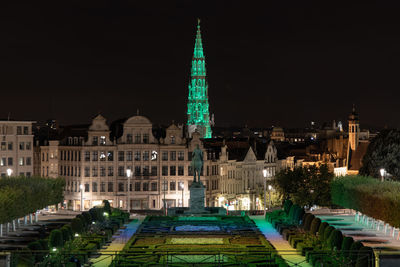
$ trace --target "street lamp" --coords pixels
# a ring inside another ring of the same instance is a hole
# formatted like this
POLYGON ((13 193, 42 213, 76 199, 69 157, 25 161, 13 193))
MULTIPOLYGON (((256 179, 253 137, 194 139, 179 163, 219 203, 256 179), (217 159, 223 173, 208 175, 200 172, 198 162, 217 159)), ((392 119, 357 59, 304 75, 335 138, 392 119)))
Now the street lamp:
POLYGON ((180 187, 182 191, 182 202, 181 200, 182 204, 181 202, 183 208, 184 206, 184 182, 181 182, 180 185, 180 187))
POLYGON ((264 181, 263 179, 264 184, 263 182, 264 188, 264 217, 266 214, 266 183, 267 173, 267 169, 268 168, 264 167, 263 171, 264 181))
POLYGON ((272 186, 270 185, 268 185, 269 197, 269 209, 271 209, 271 201, 272 203, 271 194, 272 186))
POLYGON ((384 180, 385 170, 386 169, 382 168, 380 170, 381 178, 382 183, 384 180))
POLYGON ((8 168, 7 171, 7 175, 10 176, 12 175, 13 171, 12 169, 8 168))
POLYGON ((131 169, 128 168, 126 172, 128 178, 127 193, 127 210, 129 214, 130 212, 130 185, 131 173, 132 175, 131 169))
POLYGON ((83 193, 84 185, 82 184, 80 184, 81 197, 80 202, 81 202, 80 205, 81 203, 80 207, 80 211, 83 211, 83 193))

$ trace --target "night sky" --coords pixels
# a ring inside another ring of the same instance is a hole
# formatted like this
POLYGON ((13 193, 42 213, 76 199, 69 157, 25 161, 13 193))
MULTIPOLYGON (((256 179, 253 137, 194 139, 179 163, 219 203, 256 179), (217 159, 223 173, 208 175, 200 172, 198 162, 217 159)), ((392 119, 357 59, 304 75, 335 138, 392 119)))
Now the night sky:
POLYGON ((353 4, 335 1, 143 1, 88 1, 30 1, 0 7, 0 84, 1 92, 0 119, 11 113, 11 119, 40 120, 55 118, 62 124, 88 123, 99 111, 110 121, 134 115, 138 109, 154 123, 168 124, 172 121, 185 122, 186 102, 196 27, 196 18, 200 17, 209 86, 210 112, 215 113, 216 126, 243 125, 263 127, 278 125, 289 127, 307 127, 311 120, 319 122, 338 120, 346 121, 354 102, 360 114, 361 126, 379 126, 400 127, 400 78, 400 7, 394 3, 368 4, 353 4))

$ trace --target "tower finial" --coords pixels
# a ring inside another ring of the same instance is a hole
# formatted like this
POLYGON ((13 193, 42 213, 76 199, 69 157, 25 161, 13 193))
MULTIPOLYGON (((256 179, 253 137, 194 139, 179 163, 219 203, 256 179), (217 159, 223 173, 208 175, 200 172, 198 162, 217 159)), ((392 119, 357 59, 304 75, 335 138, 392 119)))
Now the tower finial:
POLYGON ((197 18, 198 25, 197 26, 199 29, 200 25, 200 21, 201 23, 200 18, 197 18))
POLYGON ((353 102, 353 106, 352 108, 353 114, 356 110, 355 105, 353 102))

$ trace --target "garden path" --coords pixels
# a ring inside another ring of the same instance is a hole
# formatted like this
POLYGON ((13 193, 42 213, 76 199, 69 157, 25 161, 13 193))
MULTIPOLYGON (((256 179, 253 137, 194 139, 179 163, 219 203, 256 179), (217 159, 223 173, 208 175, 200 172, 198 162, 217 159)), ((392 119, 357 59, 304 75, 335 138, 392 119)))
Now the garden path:
POLYGON ((145 217, 135 217, 133 221, 126 225, 125 224, 126 228, 118 231, 119 234, 112 237, 112 243, 104 249, 101 249, 97 252, 102 255, 99 257, 90 259, 91 264, 96 267, 107 267, 111 264, 112 260, 117 252, 122 250, 125 245, 135 233, 137 229, 142 222, 145 217))
POLYGON ((251 216, 250 218, 255 222, 257 226, 267 239, 276 249, 281 257, 286 261, 289 266, 311 267, 311 265, 306 261, 305 257, 301 255, 294 249, 289 245, 288 241, 284 240, 280 234, 273 228, 272 224, 265 220, 265 216, 251 216))

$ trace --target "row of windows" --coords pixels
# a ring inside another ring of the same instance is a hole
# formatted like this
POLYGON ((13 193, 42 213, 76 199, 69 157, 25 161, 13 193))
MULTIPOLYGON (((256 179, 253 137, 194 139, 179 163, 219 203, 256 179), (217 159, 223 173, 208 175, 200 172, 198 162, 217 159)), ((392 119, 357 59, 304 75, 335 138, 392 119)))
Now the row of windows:
MULTIPOLYGON (((28 166, 32 165, 32 158, 30 157, 20 157, 18 160, 18 165, 21 166, 27 165, 28 166)), ((11 157, 5 158, 7 157, 2 157, 0 161, 0 166, 13 166, 13 158, 11 157)))
MULTIPOLYGON (((21 172, 20 171, 19 176, 23 176, 30 177, 31 176, 31 172, 25 172, 27 173, 21 172)), ((1 173, 1 177, 6 177, 6 173, 1 173)))
POLYGON ((26 126, 21 127, 23 126, 17 126, 17 135, 23 135, 21 134, 28 135, 29 133, 29 128, 30 127, 26 126))
MULTIPOLYGON (((102 182, 98 184, 97 182, 90 183, 84 183, 84 192, 114 192, 114 182, 107 182, 109 183, 102 182)), ((132 192, 133 190, 137 192, 140 191, 158 191, 158 182, 135 182, 130 184, 129 191, 132 192)), ((81 192, 79 187, 78 182, 67 182, 66 192, 81 192)), ((116 187, 117 192, 125 192, 128 188, 128 184, 123 182, 119 182, 116 187)))
POLYGON ((131 144, 133 143, 138 144, 142 143, 144 144, 148 144, 149 142, 149 134, 145 133, 142 136, 140 133, 136 133, 133 141, 133 135, 131 134, 127 134, 126 139, 126 143, 131 144))
MULTIPOLYGON (((107 168, 103 166, 98 167, 94 166, 91 168, 87 166, 84 169, 84 177, 97 177, 114 176, 114 166, 108 166, 107 168)), ((157 176, 158 170, 157 166, 135 166, 133 171, 133 175, 137 177, 138 176, 157 176)), ((60 166, 60 175, 66 176, 70 176, 81 177, 81 167, 73 166, 60 166)), ((117 170, 118 176, 123 177, 127 177, 126 171, 132 168, 126 168, 126 170, 124 166, 119 166, 117 170)))
MULTIPOLYGON (((1 142, 1 149, 2 151, 9 150, 13 150, 13 142, 3 142, 5 141, 1 142)), ((31 150, 32 146, 31 147, 31 142, 19 142, 19 150, 31 150)))

